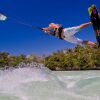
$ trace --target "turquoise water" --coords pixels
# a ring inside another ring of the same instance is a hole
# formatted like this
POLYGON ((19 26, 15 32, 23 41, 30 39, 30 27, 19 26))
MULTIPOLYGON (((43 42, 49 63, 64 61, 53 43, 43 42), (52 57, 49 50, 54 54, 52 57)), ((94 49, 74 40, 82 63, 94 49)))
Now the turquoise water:
POLYGON ((0 71, 0 100, 100 100, 100 71, 71 71, 53 72, 49 70, 46 68, 35 68, 37 67, 31 68, 25 67, 27 68, 19 68, 12 70, 10 70, 0 71))

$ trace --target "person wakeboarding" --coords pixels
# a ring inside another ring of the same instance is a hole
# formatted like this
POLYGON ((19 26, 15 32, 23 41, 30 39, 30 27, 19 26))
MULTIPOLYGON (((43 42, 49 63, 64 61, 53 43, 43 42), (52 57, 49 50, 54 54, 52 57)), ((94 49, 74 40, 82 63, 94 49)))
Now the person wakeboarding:
POLYGON ((87 23, 82 24, 78 26, 68 28, 64 28, 59 24, 54 23, 50 23, 48 27, 42 28, 43 31, 47 33, 58 37, 59 38, 72 43, 78 44, 82 45, 81 44, 92 46, 95 46, 97 44, 91 41, 83 40, 76 37, 73 35, 75 34, 81 30, 82 29, 92 24, 91 22, 87 22, 87 23))

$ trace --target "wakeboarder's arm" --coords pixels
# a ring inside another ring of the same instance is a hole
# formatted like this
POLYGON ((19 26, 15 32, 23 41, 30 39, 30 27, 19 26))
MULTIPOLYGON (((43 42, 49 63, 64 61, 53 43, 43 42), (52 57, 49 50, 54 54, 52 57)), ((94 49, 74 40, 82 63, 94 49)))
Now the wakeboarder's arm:
POLYGON ((50 28, 48 27, 44 28, 41 29, 46 33, 50 34, 51 32, 50 33, 50 28))
POLYGON ((53 32, 51 32, 49 28, 42 28, 43 31, 48 34, 53 34, 53 32))
POLYGON ((45 27, 47 28, 41 28, 45 31, 48 31, 52 29, 49 27, 45 27))
POLYGON ((48 28, 42 28, 42 31, 46 33, 50 32, 49 31, 48 28))

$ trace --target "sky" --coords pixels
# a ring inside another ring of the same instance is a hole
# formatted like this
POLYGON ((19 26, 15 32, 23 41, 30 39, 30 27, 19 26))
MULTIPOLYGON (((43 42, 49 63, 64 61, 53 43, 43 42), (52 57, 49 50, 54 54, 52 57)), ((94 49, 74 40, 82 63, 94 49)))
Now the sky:
MULTIPOLYGON (((1 13, 5 14, 8 18, 7 21, 1 22, 0 20, 0 52, 9 52, 10 54, 17 55, 23 54, 27 55, 30 54, 45 55, 52 54, 52 53, 62 49, 68 48, 72 48, 76 46, 76 44, 73 44, 63 40, 61 40, 53 36, 44 34, 43 32, 37 29, 32 28, 24 25, 19 24, 15 19, 34 26, 47 27, 49 23, 53 22, 55 23, 59 23, 64 27, 71 27, 79 25, 83 23, 88 22, 90 21, 88 11, 87 12, 88 7, 92 4, 95 4, 100 12, 100 1, 98 0, 0 0, 0 13, 1 13)), ((84 40, 89 40, 95 42, 96 42, 95 37, 92 26, 89 26, 74 35, 75 36, 84 40)))

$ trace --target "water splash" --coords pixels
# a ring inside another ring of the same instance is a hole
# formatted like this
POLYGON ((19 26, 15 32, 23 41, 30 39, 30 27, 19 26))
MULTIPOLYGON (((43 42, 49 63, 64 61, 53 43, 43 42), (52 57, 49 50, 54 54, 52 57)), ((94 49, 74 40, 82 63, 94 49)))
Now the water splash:
POLYGON ((34 62, 32 63, 27 63, 29 64, 21 63, 13 69, 13 68, 8 67, 4 68, 7 70, 0 70, 0 100, 74 100, 100 100, 100 95, 99 97, 100 91, 100 89, 98 88, 100 84, 100 73, 88 72, 53 72, 47 68, 42 64, 39 64, 34 62), (93 89, 95 92, 95 93, 91 90, 93 89), (59 74, 63 73, 62 74, 62 75, 59 74))

